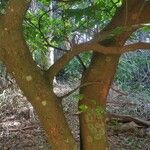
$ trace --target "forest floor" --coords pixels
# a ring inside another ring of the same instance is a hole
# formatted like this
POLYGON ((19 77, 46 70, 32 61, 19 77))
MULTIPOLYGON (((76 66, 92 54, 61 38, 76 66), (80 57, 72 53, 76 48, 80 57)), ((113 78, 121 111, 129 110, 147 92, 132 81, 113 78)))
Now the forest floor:
MULTIPOLYGON (((38 118, 33 109, 31 105, 22 94, 22 92, 17 88, 16 84, 14 84, 4 90, 0 95, 0 150, 49 150, 51 149, 45 138, 45 134, 39 122, 38 118)), ((107 125, 109 145, 110 145, 110 150, 150 150, 150 126, 145 125, 141 125, 133 121, 134 120, 118 122, 117 120, 113 119, 107 125)), ((150 102, 143 101, 143 96, 137 97, 133 94, 127 94, 122 92, 115 87, 113 87, 109 93, 107 107, 107 112, 110 114, 116 114, 121 116, 124 115, 129 115, 133 117, 141 118, 143 122, 149 123, 150 119, 150 102)), ((64 107, 64 112, 75 139, 79 144, 79 123, 78 116, 74 114, 78 111, 77 107, 77 103, 76 96, 72 95, 64 99, 62 103, 64 107)), ((55 86, 54 90, 58 95, 62 95, 66 93, 72 89, 72 87, 65 85, 59 85, 59 84, 55 86)))

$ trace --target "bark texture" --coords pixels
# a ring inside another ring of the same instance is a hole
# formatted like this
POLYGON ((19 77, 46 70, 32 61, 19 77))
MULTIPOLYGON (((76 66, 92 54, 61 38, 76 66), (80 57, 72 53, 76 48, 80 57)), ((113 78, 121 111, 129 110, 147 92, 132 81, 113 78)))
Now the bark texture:
POLYGON ((43 76, 32 59, 29 49, 24 39, 22 25, 25 14, 29 6, 30 0, 9 0, 5 14, 0 17, 0 57, 5 64, 9 72, 13 74, 19 86, 35 109, 46 132, 48 141, 51 145, 53 150, 77 150, 77 144, 73 138, 64 116, 62 108, 58 102, 58 99, 53 92, 53 88, 52 81, 54 77, 65 65, 69 61, 76 55, 84 51, 91 50, 100 53, 94 53, 94 55, 90 66, 83 76, 82 83, 89 82, 97 82, 91 86, 81 87, 80 92, 84 95, 84 99, 80 104, 86 105, 87 110, 80 115, 81 131, 81 150, 104 150, 108 149, 107 138, 107 134, 105 128, 106 124, 105 119, 106 99, 110 85, 112 81, 121 52, 122 53, 128 49, 122 47, 132 32, 139 28, 141 23, 150 23, 150 1, 140 0, 125 0, 123 5, 117 10, 116 14, 106 28, 100 32, 96 38, 84 43, 75 46, 55 63, 46 73, 46 78, 43 76), (106 39, 105 33, 109 33, 116 28, 121 26, 125 27, 126 30, 122 33, 113 37, 115 42, 116 43, 110 43, 106 39))
POLYGON ((25 0, 11 0, 6 10, 6 15, 2 19, 0 30, 2 34, 0 34, 0 47, 1 57, 7 67, 8 71, 12 73, 15 78, 17 83, 35 109, 44 128, 45 129, 48 141, 51 145, 53 150, 62 150, 62 146, 64 150, 69 150, 71 149, 76 150, 77 148, 75 141, 69 129, 63 113, 62 107, 58 103, 58 99, 54 94, 52 84, 51 87, 41 74, 33 60, 30 53, 23 36, 22 31, 22 23, 28 4, 25 0), (17 13, 20 12, 20 14, 17 13))
MULTIPOLYGON (((120 55, 118 51, 118 55, 106 55, 98 53, 94 53, 92 61, 89 68, 83 76, 83 82, 98 82, 99 84, 88 86, 80 89, 80 93, 84 95, 85 98, 79 103, 87 106, 87 110, 80 115, 81 140, 82 144, 81 145, 81 150, 107 150, 108 148, 107 137, 106 130, 105 115, 106 105, 107 95, 114 76, 120 55), (97 111, 102 113, 97 114, 97 111)), ((131 27, 121 34, 114 37, 114 43, 109 42, 104 40, 100 41, 100 44, 107 47, 114 47, 115 52, 115 47, 124 45, 126 41, 133 32, 138 28, 139 28, 138 23, 146 23, 150 20, 149 16, 144 18, 143 15, 148 14, 150 6, 150 2, 146 2, 142 0, 126 0, 122 6, 117 11, 111 22, 107 25, 105 29, 98 34, 98 38, 103 33, 111 31, 117 27, 122 26, 131 27), (135 26, 137 27, 132 27, 135 26)), ((113 49, 112 52, 113 54, 113 49)))
POLYGON ((106 101, 111 82, 112 82, 115 71, 118 61, 118 55, 113 55, 95 54, 95 55, 89 69, 86 71, 83 77, 83 83, 86 82, 98 82, 94 84, 93 85, 81 88, 80 93, 84 95, 84 99, 80 102, 80 104, 88 106, 86 111, 81 113, 80 117, 81 139, 82 144, 81 146, 83 150, 99 150, 103 149, 104 150, 108 149, 107 137, 106 128, 105 116, 106 112, 106 101))

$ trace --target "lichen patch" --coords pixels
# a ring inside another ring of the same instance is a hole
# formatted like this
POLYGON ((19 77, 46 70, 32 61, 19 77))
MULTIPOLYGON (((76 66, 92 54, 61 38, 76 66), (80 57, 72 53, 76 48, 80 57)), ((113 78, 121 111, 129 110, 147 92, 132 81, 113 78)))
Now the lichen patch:
POLYGON ((11 12, 14 12, 14 9, 11 9, 11 12))
POLYGON ((110 62, 111 60, 111 58, 110 57, 106 57, 106 62, 110 62))
POLYGON ((32 76, 30 75, 28 76, 26 76, 26 80, 29 81, 33 80, 32 79, 32 76))
POLYGON ((47 102, 46 101, 42 101, 42 105, 45 106, 46 106, 47 102))

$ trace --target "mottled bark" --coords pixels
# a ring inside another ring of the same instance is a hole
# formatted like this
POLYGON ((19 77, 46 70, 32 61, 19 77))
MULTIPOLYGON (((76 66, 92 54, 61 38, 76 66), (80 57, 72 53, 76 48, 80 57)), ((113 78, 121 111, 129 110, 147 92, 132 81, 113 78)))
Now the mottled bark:
POLYGON ((123 46, 125 42, 132 32, 136 30, 139 26, 132 28, 133 25, 136 25, 142 23, 148 23, 150 20, 149 10, 150 12, 150 1, 140 0, 125 0, 123 6, 119 8, 116 14, 106 28, 98 34, 98 38, 106 32, 109 32, 119 26, 124 26, 131 27, 128 31, 125 31, 121 34, 114 37, 116 42, 115 45, 107 42, 108 45, 105 45, 106 41, 105 38, 99 41, 94 39, 90 41, 75 46, 52 66, 48 71, 46 75, 47 78, 44 78, 33 61, 30 53, 23 36, 22 29, 22 24, 26 11, 28 8, 30 0, 10 0, 7 7, 5 15, 0 16, 0 57, 5 64, 9 72, 13 74, 19 86, 22 90, 35 109, 46 132, 48 141, 54 150, 76 150, 77 146, 68 127, 67 123, 63 114, 62 107, 57 103, 58 99, 53 92, 52 82, 54 77, 64 66, 64 65, 76 55, 84 51, 91 50, 100 53, 95 53, 90 66, 83 76, 82 83, 95 82, 97 83, 90 86, 81 87, 80 92, 84 95, 84 99, 79 103, 87 106, 87 110, 80 115, 81 131, 81 148, 84 150, 104 150, 108 149, 105 119, 106 99, 108 91, 114 75, 119 57, 122 52, 120 50, 120 46, 123 46))
MULTIPOLYGON (((81 150, 107 150, 108 148, 106 129, 105 118, 106 103, 107 95, 115 73, 118 61, 120 57, 120 54, 112 55, 94 53, 92 61, 89 68, 85 73, 82 78, 82 82, 99 82, 99 84, 88 86, 80 89, 80 93, 84 95, 84 99, 79 103, 87 106, 87 110, 80 115, 81 140, 81 150), (100 109, 101 114, 97 114, 98 109, 100 109)), ((137 25, 141 23, 145 23, 149 22, 150 18, 149 16, 145 17, 142 17, 150 11, 150 1, 144 2, 144 0, 126 0, 122 6, 117 11, 111 22, 98 34, 98 38, 101 34, 106 33, 120 26, 130 26, 129 30, 115 37, 115 44, 108 41, 104 41, 106 42, 101 41, 100 44, 108 47, 123 46, 126 41, 129 37, 139 26, 132 28, 132 26, 137 25), (104 44, 107 43, 107 45, 104 44)))
POLYGON ((6 10, 6 15, 2 17, 0 28, 0 51, 1 57, 5 64, 9 72, 12 73, 15 78, 17 83, 35 109, 46 133, 48 141, 51 145, 53 150, 62 150, 62 146, 64 150, 69 150, 71 149, 76 150, 77 147, 64 116, 62 108, 58 103, 58 99, 54 94, 52 85, 49 85, 45 78, 41 74, 33 60, 25 41, 22 32, 22 23, 25 12, 28 5, 25 0, 19 1, 21 0, 11 0, 6 10), (20 12, 20 14, 17 13, 20 12))
POLYGON ((95 54, 95 55, 89 68, 84 74, 82 82, 98 82, 94 84, 96 85, 87 86, 80 89, 80 93, 83 94, 84 98, 85 99, 81 100, 80 104, 88 106, 86 111, 81 113, 80 117, 81 139, 82 144, 81 147, 82 150, 104 150, 108 149, 107 137, 106 128, 105 118, 106 104, 107 95, 115 72, 118 61, 118 55, 111 55, 95 54))

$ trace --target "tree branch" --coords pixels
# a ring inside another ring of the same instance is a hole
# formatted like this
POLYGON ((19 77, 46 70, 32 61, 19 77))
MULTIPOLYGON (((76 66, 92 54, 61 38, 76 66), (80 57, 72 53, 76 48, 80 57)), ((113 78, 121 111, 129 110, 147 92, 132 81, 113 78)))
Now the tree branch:
POLYGON ((132 121, 139 125, 145 126, 149 127, 150 125, 150 121, 146 121, 138 118, 137 117, 133 117, 128 115, 121 115, 108 113, 108 115, 107 115, 109 119, 109 120, 114 119, 121 120, 119 121, 126 122, 132 122, 132 121))
POLYGON ((75 56, 84 51, 88 51, 91 50, 103 53, 113 53, 111 52, 115 49, 114 48, 110 48, 102 46, 98 44, 96 44, 91 41, 85 43, 83 43, 75 46, 66 53, 58 60, 48 69, 46 73, 46 77, 50 79, 50 81, 52 81, 54 77, 65 65, 67 63, 75 56))
POLYGON ((46 43, 45 46, 54 48, 55 49, 65 52, 67 51, 67 50, 57 47, 51 44, 50 43, 47 38, 48 37, 45 37, 44 33, 41 31, 40 26, 36 26, 33 22, 30 22, 32 21, 27 18, 24 20, 33 27, 38 30, 41 35, 43 39, 43 41, 47 42, 46 43))
MULTIPOLYGON (((57 47, 51 44, 50 43, 46 37, 45 36, 41 29, 41 27, 40 22, 42 21, 39 21, 38 22, 39 25, 37 26, 33 23, 32 22, 32 21, 27 18, 25 20, 28 24, 29 22, 29 26, 30 25, 36 29, 38 30, 41 35, 43 39, 46 43, 47 48, 48 47, 51 47, 60 51, 67 52, 68 50, 60 48, 61 47, 57 47)), ((84 71, 85 69, 86 71, 86 67, 83 62, 79 55, 76 56, 76 57, 82 66, 84 71)), ((42 18, 40 16, 40 19, 39 20, 42 18)))
POLYGON ((150 51, 150 43, 138 42, 139 43, 129 44, 131 45, 126 45, 123 47, 122 47, 120 51, 121 51, 121 53, 132 51, 139 49, 144 49, 148 50, 149 49, 150 51))
POLYGON ((88 41, 88 42, 80 44, 76 46, 75 46, 69 51, 65 54, 48 69, 46 73, 46 77, 50 79, 50 81, 52 81, 54 76, 63 68, 65 64, 69 62, 72 58, 82 52, 92 50, 92 51, 101 53, 106 54, 112 54, 116 55, 117 54, 121 54, 125 52, 132 51, 139 49, 150 49, 150 43, 142 43, 142 42, 129 45, 114 47, 106 47, 92 41, 88 41))
POLYGON ((76 56, 76 57, 81 65, 82 65, 83 70, 85 71, 87 68, 83 61, 79 55, 76 56))
POLYGON ((65 98, 74 93, 77 89, 88 86, 95 84, 100 84, 100 82, 87 82, 89 83, 85 83, 76 87, 76 88, 64 95, 59 98, 61 99, 65 98))

